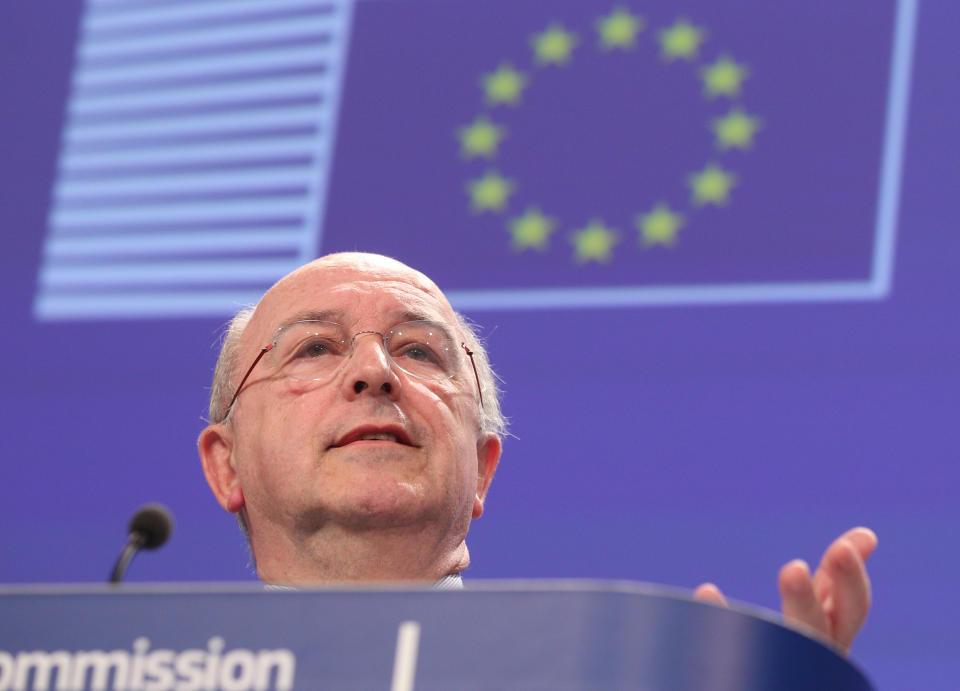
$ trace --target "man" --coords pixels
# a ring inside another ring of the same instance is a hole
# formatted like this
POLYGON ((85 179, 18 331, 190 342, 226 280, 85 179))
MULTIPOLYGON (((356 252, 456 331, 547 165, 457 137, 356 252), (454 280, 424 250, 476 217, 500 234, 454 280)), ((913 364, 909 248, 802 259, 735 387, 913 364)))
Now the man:
MULTIPOLYGON (((376 254, 344 253, 325 256, 294 271, 272 287, 252 311, 243 312, 231 323, 216 369, 210 407, 210 424, 201 434, 198 445, 207 481, 224 510, 238 514, 248 535, 260 579, 275 583, 310 583, 338 581, 436 581, 457 576, 470 563, 465 539, 471 520, 479 517, 500 457, 503 425, 494 378, 482 346, 431 279, 399 262, 376 254)), ((784 617, 848 650, 869 609, 870 593, 864 562, 877 544, 872 531, 858 527, 832 543, 814 576, 803 561, 790 562, 779 573, 784 617)), ((715 586, 706 583, 694 593, 699 599, 724 604, 723 596, 715 586)))

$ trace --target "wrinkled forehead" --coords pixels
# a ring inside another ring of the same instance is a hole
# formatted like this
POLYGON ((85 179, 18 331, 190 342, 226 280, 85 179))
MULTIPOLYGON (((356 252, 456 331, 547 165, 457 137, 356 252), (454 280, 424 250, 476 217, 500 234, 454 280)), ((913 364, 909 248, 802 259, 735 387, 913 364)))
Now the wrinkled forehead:
POLYGON ((257 343, 266 342, 279 327, 301 319, 320 318, 341 323, 350 329, 380 330, 409 319, 430 319, 448 324, 452 332, 458 331, 454 312, 439 288, 423 274, 397 261, 384 257, 351 253, 322 258, 300 268, 282 279, 269 290, 259 304, 243 339, 255 338, 257 343))

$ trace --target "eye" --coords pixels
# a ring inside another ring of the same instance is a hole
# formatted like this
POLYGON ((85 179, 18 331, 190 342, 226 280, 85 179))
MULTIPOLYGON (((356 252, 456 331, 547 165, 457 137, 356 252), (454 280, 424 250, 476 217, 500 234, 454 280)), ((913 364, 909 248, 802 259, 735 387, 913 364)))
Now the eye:
POLYGON ((316 335, 302 342, 294 354, 294 358, 301 359, 313 359, 336 354, 342 350, 341 344, 332 339, 316 335))
POLYGON ((401 351, 400 357, 414 360, 419 362, 428 363, 439 364, 439 359, 431 348, 422 344, 410 344, 401 351))

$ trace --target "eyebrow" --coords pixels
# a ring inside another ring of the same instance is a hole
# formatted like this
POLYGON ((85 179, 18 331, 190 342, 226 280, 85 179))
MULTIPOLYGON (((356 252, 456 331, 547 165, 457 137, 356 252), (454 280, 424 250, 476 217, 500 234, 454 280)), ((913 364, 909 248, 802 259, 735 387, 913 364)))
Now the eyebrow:
POLYGON ((435 324, 445 333, 446 337, 454 341, 459 341, 461 338, 453 325, 448 325, 441 317, 433 317, 420 312, 402 311, 398 316, 401 321, 428 321, 435 324))
POLYGON ((307 310, 296 313, 288 318, 276 328, 278 330, 297 322, 302 321, 324 321, 340 323, 344 317, 344 312, 337 310, 329 309, 331 310, 307 310))
MULTIPOLYGON (((330 309, 326 310, 306 310, 295 314, 289 318, 277 328, 281 328, 300 321, 324 321, 341 323, 345 320, 346 314, 343 310, 330 309)), ((403 311, 390 313, 391 319, 395 324, 408 321, 429 321, 434 322, 446 328, 449 334, 449 327, 439 318, 423 312, 405 310, 403 311)))
POLYGON ((428 315, 422 312, 402 311, 395 316, 402 321, 430 321, 439 323, 443 322, 435 316, 428 315))

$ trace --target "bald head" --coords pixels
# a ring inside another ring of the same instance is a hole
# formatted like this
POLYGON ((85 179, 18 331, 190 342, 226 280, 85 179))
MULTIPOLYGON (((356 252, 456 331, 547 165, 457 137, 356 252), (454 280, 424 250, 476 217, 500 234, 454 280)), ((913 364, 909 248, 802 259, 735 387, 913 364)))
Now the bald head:
POLYGON ((445 316, 458 330, 458 336, 473 352, 483 400, 482 423, 483 428, 500 436, 506 435, 506 420, 502 413, 496 377, 483 344, 472 324, 453 309, 440 289, 428 276, 397 260, 384 255, 360 252, 342 252, 323 256, 299 267, 276 282, 265 294, 258 304, 241 310, 228 324, 215 370, 210 399, 209 418, 211 422, 222 422, 228 415, 228 406, 244 370, 260 348, 269 341, 274 331, 281 324, 273 324, 264 316, 283 306, 302 304, 303 315, 309 313, 311 308, 302 303, 304 286, 332 273, 343 276, 362 275, 371 281, 383 284, 400 281, 437 300, 445 316))
POLYGON ((446 320, 456 322, 455 313, 443 293, 427 276, 396 260, 382 255, 356 252, 345 252, 324 256, 300 267, 281 279, 270 288, 258 304, 241 340, 244 345, 251 338, 255 348, 267 342, 275 329, 283 325, 283 321, 321 309, 312 296, 314 286, 321 282, 333 293, 352 291, 357 299, 362 299, 356 284, 361 283, 369 287, 371 291, 402 290, 412 300, 439 311, 446 320))

